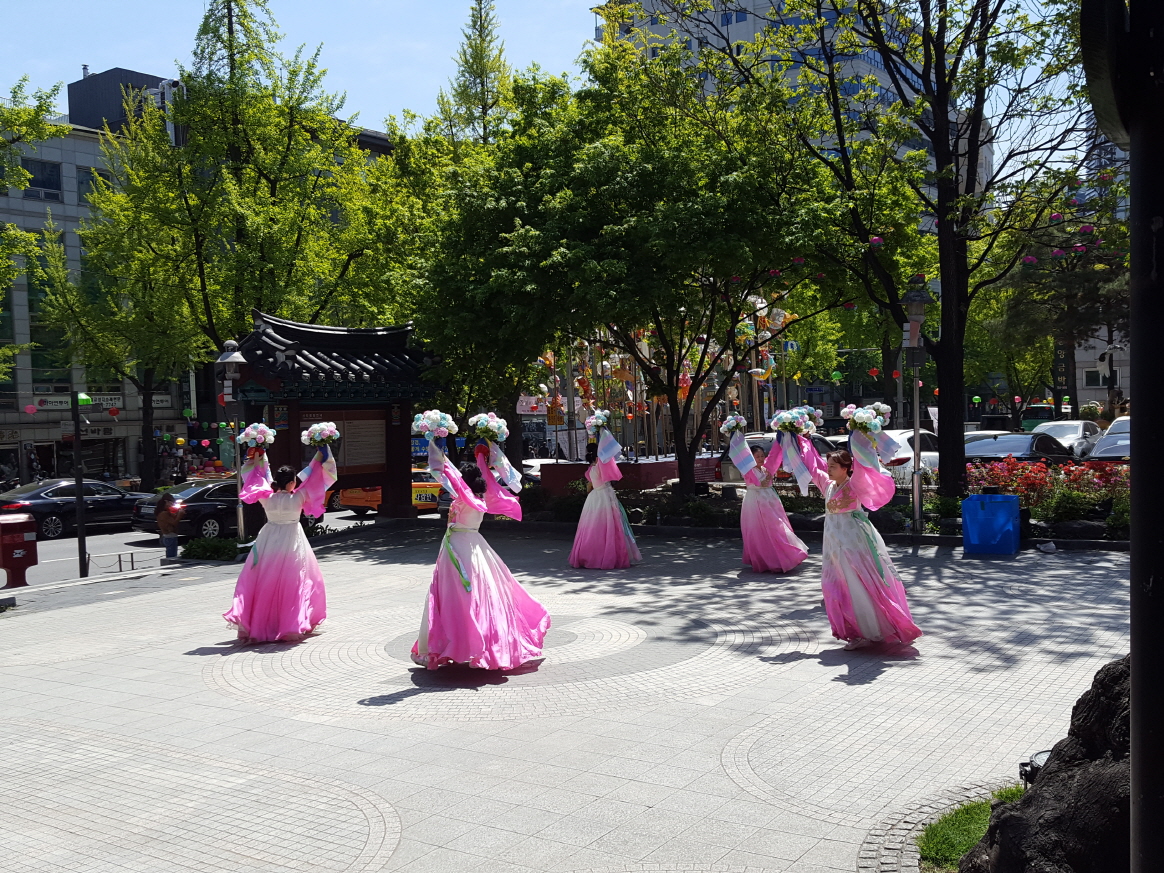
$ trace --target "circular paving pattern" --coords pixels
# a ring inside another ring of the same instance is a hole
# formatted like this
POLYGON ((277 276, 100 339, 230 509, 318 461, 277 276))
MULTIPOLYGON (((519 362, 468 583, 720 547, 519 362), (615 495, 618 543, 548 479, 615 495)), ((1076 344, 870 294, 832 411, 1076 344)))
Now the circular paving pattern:
POLYGON ((448 666, 432 672, 416 666, 407 658, 419 624, 414 610, 394 609, 366 613, 331 622, 326 633, 298 645, 273 644, 235 649, 203 669, 206 684, 222 693, 312 719, 353 718, 497 720, 577 714, 633 704, 643 706, 723 692, 757 681, 774 670, 767 658, 787 652, 815 652, 815 638, 793 621, 751 623, 674 616, 646 610, 640 613, 605 608, 604 601, 565 597, 560 604, 547 603, 554 621, 542 658, 512 671, 486 671, 448 666))
POLYGON ((399 842, 400 821, 387 801, 370 791, 331 780, 185 752, 166 746, 89 731, 72 730, 37 721, 0 721, 0 744, 5 750, 4 778, 0 781, 0 804, 5 810, 5 871, 117 873, 127 870, 186 870, 195 858, 200 870, 311 870, 357 873, 381 870, 399 842))

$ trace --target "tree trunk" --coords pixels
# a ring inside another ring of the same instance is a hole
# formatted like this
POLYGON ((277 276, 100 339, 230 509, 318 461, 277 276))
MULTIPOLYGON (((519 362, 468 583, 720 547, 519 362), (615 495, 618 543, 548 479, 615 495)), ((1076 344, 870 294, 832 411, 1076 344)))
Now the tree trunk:
POLYGON ((509 425, 510 435, 505 444, 505 452, 507 457, 516 470, 520 472, 523 470, 523 442, 524 436, 521 424, 521 418, 517 410, 521 394, 520 388, 516 387, 505 400, 504 406, 505 414, 500 417, 506 418, 509 425))
MULTIPOLYGON (((672 423, 672 429, 675 435, 675 452, 679 493, 685 495, 694 493, 696 484, 694 468, 697 451, 693 446, 698 447, 701 442, 700 438, 701 428, 697 426, 693 442, 687 439, 687 425, 691 415, 690 397, 684 401, 679 401, 677 390, 668 390, 668 405, 672 423)), ((692 386, 691 391, 697 390, 692 386)))
POLYGON ((156 488, 157 447, 154 435, 154 411, 152 402, 155 372, 153 369, 146 369, 143 374, 143 380, 139 387, 139 394, 142 406, 141 443, 142 459, 140 473, 140 491, 151 492, 156 488))

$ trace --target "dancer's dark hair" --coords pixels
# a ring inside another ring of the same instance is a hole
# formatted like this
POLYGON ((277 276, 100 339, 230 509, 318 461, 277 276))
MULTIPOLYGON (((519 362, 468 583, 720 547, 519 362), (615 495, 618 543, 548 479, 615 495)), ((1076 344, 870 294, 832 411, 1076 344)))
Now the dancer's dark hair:
POLYGON ((486 489, 486 484, 476 463, 470 461, 466 461, 460 465, 460 471, 463 479, 470 489, 477 495, 481 495, 485 493, 486 489))
POLYGON ((296 479, 297 473, 292 467, 284 465, 277 472, 274 477, 275 491, 281 491, 285 489, 287 485, 296 479))
POLYGON ((594 463, 597 459, 597 443, 588 443, 585 452, 585 461, 588 463, 594 463))
POLYGON ((828 453, 825 459, 831 461, 835 460, 840 465, 846 468, 850 477, 852 474, 853 460, 851 454, 846 449, 840 449, 828 453))

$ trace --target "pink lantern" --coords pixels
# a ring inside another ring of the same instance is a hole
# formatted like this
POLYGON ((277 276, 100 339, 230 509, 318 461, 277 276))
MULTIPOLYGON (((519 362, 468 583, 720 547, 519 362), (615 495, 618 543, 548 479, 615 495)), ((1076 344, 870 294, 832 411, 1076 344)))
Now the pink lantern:
POLYGON ((797 265, 801 265, 805 263, 805 259, 802 257, 795 257, 792 259, 792 263, 797 265))
POLYGON ((204 439, 200 442, 202 446, 207 447, 211 444, 210 443, 209 439, 204 439))
POLYGON ((38 409, 35 405, 29 404, 24 407, 24 411, 28 414, 32 415, 36 413, 38 409))
POLYGON ((1019 404, 1023 401, 1022 400, 1021 396, 1015 396, 1014 398, 1014 402, 1015 404, 1019 404))

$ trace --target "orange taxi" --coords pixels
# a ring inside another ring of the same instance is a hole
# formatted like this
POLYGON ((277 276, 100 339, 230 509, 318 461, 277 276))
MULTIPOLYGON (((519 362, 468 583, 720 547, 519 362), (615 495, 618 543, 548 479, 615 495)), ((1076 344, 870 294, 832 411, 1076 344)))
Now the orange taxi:
MULTIPOLYGON (((380 487, 364 487, 328 491, 326 498, 326 505, 329 510, 349 509, 361 516, 378 509, 380 502, 380 487)), ((427 469, 416 468, 412 469, 412 505, 420 513, 436 512, 438 508, 438 500, 441 490, 441 486, 427 469)))

